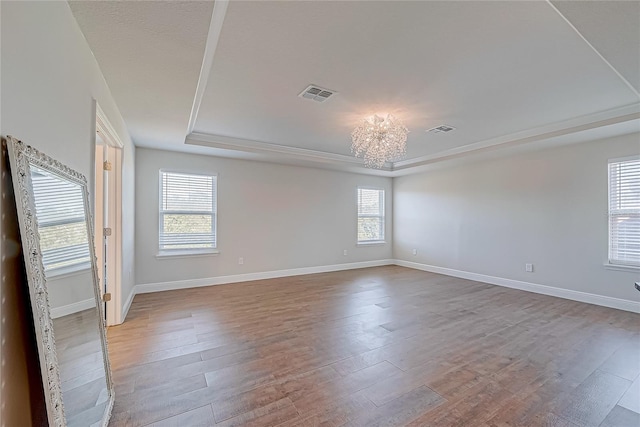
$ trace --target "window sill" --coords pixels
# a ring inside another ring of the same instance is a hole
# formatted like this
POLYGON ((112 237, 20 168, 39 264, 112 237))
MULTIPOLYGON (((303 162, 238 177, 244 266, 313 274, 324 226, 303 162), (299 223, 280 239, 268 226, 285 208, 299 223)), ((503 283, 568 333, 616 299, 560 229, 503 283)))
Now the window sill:
POLYGON ((604 265, 605 269, 614 270, 626 271, 633 272, 639 272, 640 270, 640 266, 626 265, 622 264, 618 264, 604 263, 604 265))
POLYGON ((384 241, 372 241, 368 242, 358 242, 356 246, 371 246, 380 245, 384 245, 388 242, 384 241))
POLYGON ((210 256, 216 256, 221 252, 217 250, 207 250, 205 251, 162 251, 157 253, 156 256, 157 259, 180 258, 207 257, 210 256))

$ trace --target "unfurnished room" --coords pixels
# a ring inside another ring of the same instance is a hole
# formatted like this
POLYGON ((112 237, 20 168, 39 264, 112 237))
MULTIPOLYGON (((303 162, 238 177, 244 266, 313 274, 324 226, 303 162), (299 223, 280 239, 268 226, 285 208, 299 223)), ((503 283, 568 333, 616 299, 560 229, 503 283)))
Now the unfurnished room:
POLYGON ((0 426, 275 427, 473 426, 640 427, 640 1, 348 1, 0 0, 0 123, 1 149, 0 426))

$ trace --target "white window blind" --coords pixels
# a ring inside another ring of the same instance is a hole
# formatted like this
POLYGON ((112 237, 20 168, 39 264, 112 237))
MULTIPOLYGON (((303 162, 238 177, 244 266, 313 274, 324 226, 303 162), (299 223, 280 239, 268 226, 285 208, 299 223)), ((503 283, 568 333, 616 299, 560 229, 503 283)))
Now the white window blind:
POLYGON ((357 237, 357 243, 363 243, 382 242, 385 238, 385 203, 384 190, 380 189, 358 188, 357 197, 358 220, 357 237))
POLYGON ((609 162, 609 263, 614 264, 640 266, 640 159, 635 158, 626 160, 614 161, 609 162))
POLYGON ((90 256, 87 229, 85 218, 83 192, 79 185, 58 178, 44 171, 32 166, 31 175, 42 255, 45 272, 53 275, 70 271, 78 270, 90 267, 90 256))
POLYGON ((161 193, 160 198, 160 220, 159 247, 160 251, 180 251, 184 252, 216 249, 216 190, 217 176, 180 173, 161 171, 160 178, 161 193))

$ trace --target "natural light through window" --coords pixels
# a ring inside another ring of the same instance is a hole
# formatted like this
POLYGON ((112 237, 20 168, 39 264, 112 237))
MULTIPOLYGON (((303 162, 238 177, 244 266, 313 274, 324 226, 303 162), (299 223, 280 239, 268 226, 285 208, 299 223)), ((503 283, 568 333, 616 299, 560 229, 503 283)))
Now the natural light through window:
POLYGON ((159 247, 160 253, 193 253, 212 252, 216 247, 216 205, 217 177, 213 175, 206 175, 161 171, 160 176, 160 184, 159 247))
POLYGON ((360 244, 384 242, 385 236, 385 199, 384 190, 380 189, 366 188, 358 188, 357 197, 358 222, 357 231, 357 242, 360 244))
POLYGON ((640 266, 640 158, 614 160, 609 162, 609 263, 614 264, 634 266, 640 266))
POLYGON ((44 171, 32 166, 32 182, 38 220, 38 228, 44 269, 49 276, 85 269, 91 267, 87 229, 84 212, 84 201, 82 189, 79 185, 60 179, 44 171))

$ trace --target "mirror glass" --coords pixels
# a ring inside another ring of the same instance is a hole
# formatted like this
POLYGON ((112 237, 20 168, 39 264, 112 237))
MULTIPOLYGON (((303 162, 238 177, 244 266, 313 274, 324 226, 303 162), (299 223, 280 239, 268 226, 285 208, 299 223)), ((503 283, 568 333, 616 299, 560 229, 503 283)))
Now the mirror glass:
POLYGON ((68 181, 31 164, 31 176, 42 257, 56 345, 65 414, 68 426, 91 426, 101 421, 109 399, 100 333, 100 314, 97 307, 93 283, 93 276, 83 190, 79 184, 68 181))
POLYGON ((107 348, 104 308, 98 281, 94 241, 86 180, 84 176, 18 140, 9 136, 2 141, 7 143, 29 293, 33 321, 49 425, 53 427, 73 426, 107 426, 114 403, 114 393, 107 348))

